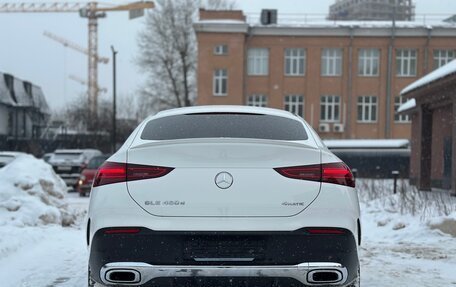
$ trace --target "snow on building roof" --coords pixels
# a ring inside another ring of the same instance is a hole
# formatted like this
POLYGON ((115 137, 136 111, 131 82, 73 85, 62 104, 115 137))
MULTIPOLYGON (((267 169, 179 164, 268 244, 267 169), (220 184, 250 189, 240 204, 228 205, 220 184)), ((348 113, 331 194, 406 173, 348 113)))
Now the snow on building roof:
POLYGON ((241 20, 227 19, 210 19, 208 20, 200 20, 195 22, 195 23, 204 24, 246 24, 246 22, 241 20))
POLYGON ((454 60, 436 70, 432 72, 420 79, 414 82, 401 91, 401 95, 403 95, 429 84, 440 79, 444 78, 448 76, 456 73, 456 60, 454 60))
POLYGON ((414 98, 409 100, 400 106, 397 111, 399 113, 407 111, 412 109, 416 107, 416 101, 414 98))
POLYGON ((409 140, 405 139, 392 139, 394 140, 386 139, 376 139, 374 140, 324 140, 325 145, 330 149, 339 149, 362 148, 367 149, 386 148, 390 149, 395 148, 409 148, 409 140))

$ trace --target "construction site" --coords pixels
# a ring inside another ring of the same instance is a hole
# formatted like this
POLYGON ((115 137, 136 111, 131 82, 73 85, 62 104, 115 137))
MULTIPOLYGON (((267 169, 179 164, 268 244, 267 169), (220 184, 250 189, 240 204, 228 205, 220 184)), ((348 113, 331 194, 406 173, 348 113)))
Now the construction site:
MULTIPOLYGON (((43 36, 86 57, 86 75, 82 75, 70 73, 67 75, 64 70, 65 77, 83 86, 85 91, 84 96, 86 100, 88 123, 96 122, 99 112, 98 102, 100 94, 107 93, 108 89, 99 85, 99 64, 106 65, 112 62, 110 58, 99 56, 99 46, 99 19, 104 19, 110 12, 127 12, 130 20, 141 17, 145 14, 145 10, 154 8, 154 3, 149 1, 141 1, 123 4, 116 3, 82 2, 38 2, 0 2, 0 14, 11 14, 40 15, 44 18, 50 14, 74 14, 88 21, 86 27, 80 27, 87 30, 87 46, 78 44, 67 38, 48 31, 43 31, 43 36)), ((37 108, 30 107, 27 111, 17 95, 21 95, 22 86, 14 85, 8 85, 9 78, 15 79, 20 75, 10 75, 7 70, 0 80, 1 98, 0 105, 4 127, 0 130, 1 148, 3 149, 40 150, 52 149, 61 144, 68 145, 61 142, 71 142, 75 136, 80 139, 85 137, 78 135, 67 134, 68 127, 62 122, 60 126, 50 122, 40 122, 39 126, 33 125, 34 132, 25 132, 27 125, 32 126, 32 123, 28 124, 25 118, 36 116, 27 114, 28 110, 35 112, 37 108), (36 144, 30 145, 31 140, 36 144)), ((86 129, 87 145, 94 145, 93 137, 87 135, 93 133, 101 134, 89 125, 86 129)), ((109 135, 102 134, 97 137, 109 145, 109 135)), ((44 114, 49 121, 49 111, 44 114)), ((15 81, 20 83, 21 79, 15 81)), ((79 144, 86 145, 80 142, 79 144)))
POLYGON ((415 6, 412 0, 337 0, 334 4, 330 6, 328 19, 333 20, 351 20, 374 21, 385 21, 389 20, 404 21, 413 21, 415 16, 415 6))

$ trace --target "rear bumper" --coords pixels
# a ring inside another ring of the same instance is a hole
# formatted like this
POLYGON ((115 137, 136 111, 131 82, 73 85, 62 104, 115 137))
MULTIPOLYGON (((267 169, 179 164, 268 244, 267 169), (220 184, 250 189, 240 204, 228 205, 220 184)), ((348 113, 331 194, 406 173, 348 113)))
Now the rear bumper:
POLYGON ((197 232, 157 231, 141 228, 138 234, 105 234, 106 229, 98 230, 92 239, 89 264, 95 281, 110 286, 110 272, 114 270, 133 270, 132 278, 137 277, 134 281, 128 282, 128 285, 139 286, 169 286, 181 282, 181 287, 186 285, 178 280, 193 280, 197 278, 224 278, 228 280, 259 280, 267 285, 268 283, 260 280, 285 280, 286 282, 278 286, 303 286, 314 285, 308 280, 312 271, 329 269, 341 275, 339 279, 325 285, 343 286, 357 278, 358 260, 356 240, 351 232, 347 230, 342 234, 309 234, 303 229, 294 231, 254 232, 197 232))
POLYGON ((78 192, 81 193, 87 194, 91 192, 91 190, 92 184, 90 183, 91 184, 78 185, 77 188, 78 192))
POLYGON ((119 284, 127 284, 130 286, 138 286, 149 283, 154 280, 159 281, 159 278, 189 278, 193 277, 208 278, 220 277, 237 278, 252 278, 256 277, 275 278, 288 278, 292 279, 298 283, 310 286, 326 284, 324 286, 338 286, 348 282, 348 273, 347 268, 337 263, 322 262, 302 263, 297 265, 283 266, 168 266, 152 265, 145 263, 123 262, 105 264, 101 269, 100 274, 102 282, 107 285, 119 284), (323 280, 314 274, 322 274, 329 273, 330 279, 323 280))

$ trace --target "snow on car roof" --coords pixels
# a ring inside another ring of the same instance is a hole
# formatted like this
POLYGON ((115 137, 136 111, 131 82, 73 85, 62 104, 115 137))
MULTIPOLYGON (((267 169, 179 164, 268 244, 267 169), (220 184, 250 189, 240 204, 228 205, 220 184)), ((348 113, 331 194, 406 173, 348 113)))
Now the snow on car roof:
POLYGON ((21 155, 25 155, 26 154, 22 152, 8 151, 0 151, 0 156, 11 156, 16 157, 21 155))
POLYGON ((401 95, 407 94, 408 93, 419 88, 429 84, 435 81, 456 73, 456 60, 454 60, 436 70, 432 72, 420 79, 414 82, 401 91, 401 95))
POLYGON ((407 111, 412 109, 416 107, 416 101, 414 98, 409 100, 400 106, 397 111, 399 113, 407 111))
POLYGON ((374 140, 324 140, 324 144, 330 149, 337 149, 360 148, 405 148, 409 147, 409 140, 405 139, 396 139, 392 140, 386 139, 376 139, 374 140))

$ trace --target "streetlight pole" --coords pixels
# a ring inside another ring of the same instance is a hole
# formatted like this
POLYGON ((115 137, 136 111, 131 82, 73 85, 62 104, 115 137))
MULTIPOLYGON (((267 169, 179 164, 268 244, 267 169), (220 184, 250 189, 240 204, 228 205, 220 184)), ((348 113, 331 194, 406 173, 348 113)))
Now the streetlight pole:
POLYGON ((116 150, 116 54, 119 52, 114 49, 114 46, 111 45, 112 56, 113 60, 113 105, 112 110, 113 108, 112 115, 112 143, 111 150, 113 154, 116 150))

